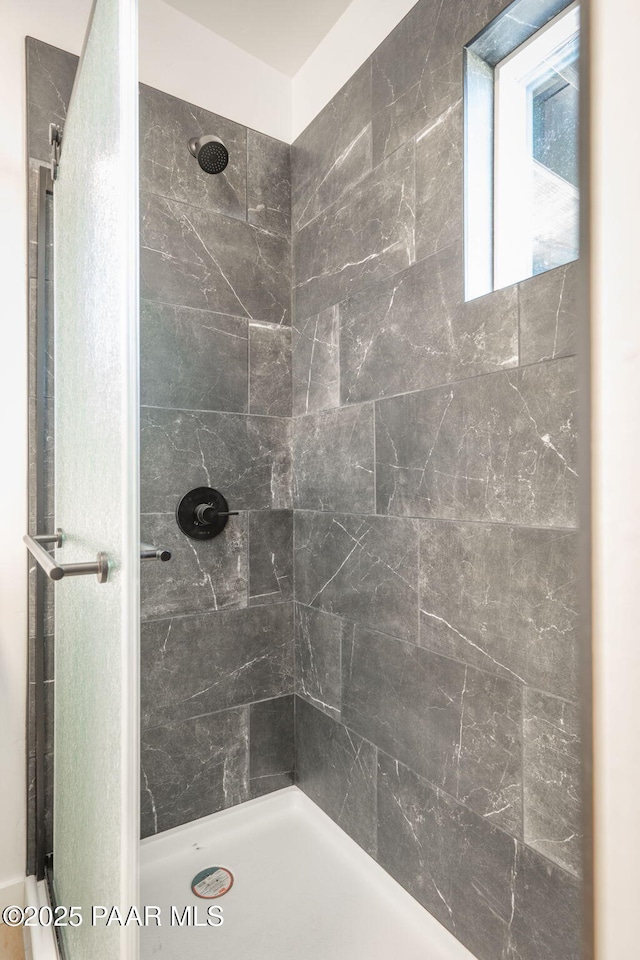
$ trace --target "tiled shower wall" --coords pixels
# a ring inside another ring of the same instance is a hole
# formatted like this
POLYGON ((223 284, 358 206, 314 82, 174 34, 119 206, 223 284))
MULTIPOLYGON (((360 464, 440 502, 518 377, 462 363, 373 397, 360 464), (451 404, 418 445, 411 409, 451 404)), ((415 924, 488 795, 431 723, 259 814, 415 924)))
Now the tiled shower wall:
POLYGON ((143 85, 140 102, 141 278, 141 539, 171 549, 172 561, 143 563, 141 597, 142 833, 147 836, 293 782, 293 589, 290 430, 291 419, 290 204, 289 146, 143 85), (223 535, 208 541, 191 541, 178 530, 173 511, 182 496, 198 485, 218 488, 239 516, 230 517, 223 535), (206 134, 218 134, 231 154, 227 171, 214 177, 203 172, 187 149, 188 139, 206 134))
MULTIPOLYGON (((142 835, 148 835, 293 782, 293 523, 291 507, 290 147, 153 89, 140 86, 141 287, 141 539, 172 549, 170 563, 144 562, 142 569, 142 835), (222 537, 203 543, 187 540, 177 529, 173 513, 178 500, 193 487, 204 485, 219 488, 239 515, 231 518, 222 537), (186 148, 189 137, 217 133, 230 149, 230 166, 218 178, 204 174, 186 148)), ((30 169, 30 343, 35 344, 37 167, 49 160, 48 123, 64 123, 78 58, 31 38, 27 42, 28 150, 30 169)), ((53 760, 53 638, 48 637, 47 709, 48 845, 51 849, 51 775, 53 760)), ((53 371, 51 350, 47 386, 47 524, 53 525, 52 471, 53 371)), ((35 738, 32 712, 29 737, 30 811, 30 871, 33 867, 35 738)), ((30 378, 31 448, 34 453, 35 374, 33 364, 30 378)), ((48 591, 47 634, 53 634, 52 591, 48 591)))
MULTIPOLYGON (((575 622, 575 267, 569 266, 466 305, 462 293, 462 46, 499 10, 501 1, 435 3, 422 0, 293 145, 291 222, 288 147, 147 87, 141 89, 142 345, 142 538, 173 550, 173 560, 143 566, 143 833, 158 831, 291 782, 293 765, 293 531, 291 481, 295 508, 295 651, 297 783, 482 960, 578 960, 579 764, 575 622), (179 535, 172 516, 178 498, 201 483, 218 487, 239 512, 219 539, 198 546, 179 535), (223 137, 232 158, 225 177, 205 177, 185 149, 188 137, 211 131, 223 137), (289 236, 294 246, 294 313, 290 329, 289 236), (291 334, 293 338, 293 425, 291 416, 291 334)), ((47 161, 46 126, 64 119, 77 59, 29 40, 29 157, 47 161)))
POLYGON ((298 784, 481 960, 576 960, 580 955, 579 692, 576 643, 576 453, 575 264, 468 303, 463 298, 463 46, 505 5, 503 0, 421 0, 292 146, 292 213, 294 264, 293 393, 296 640, 296 775, 298 784))

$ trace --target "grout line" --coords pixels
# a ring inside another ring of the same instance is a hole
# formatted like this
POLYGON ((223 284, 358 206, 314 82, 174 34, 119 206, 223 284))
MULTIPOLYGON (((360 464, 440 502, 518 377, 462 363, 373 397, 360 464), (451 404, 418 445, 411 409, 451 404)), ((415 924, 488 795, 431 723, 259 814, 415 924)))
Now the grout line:
POLYGON ((564 697, 523 681, 515 679, 511 676, 506 676, 502 673, 475 664, 441 651, 415 640, 399 637, 350 618, 319 607, 313 607, 301 601, 296 601, 298 605, 312 611, 334 617, 363 630, 373 633, 383 638, 407 645, 426 652, 445 660, 453 662, 483 674, 494 679, 498 679, 517 687, 541 694, 557 701, 579 707, 579 701, 564 697))
POLYGON ((336 510, 319 510, 315 508, 294 507, 295 512, 307 515, 316 514, 323 517, 343 517, 368 518, 372 520, 399 521, 416 521, 422 523, 455 524, 459 525, 470 524, 476 524, 489 527, 504 528, 512 528, 516 530, 527 530, 545 532, 555 532, 570 535, 578 534, 580 530, 579 526, 569 527, 524 525, 510 521, 492 520, 481 520, 469 518, 446 518, 435 516, 407 515, 393 514, 370 514, 336 510))

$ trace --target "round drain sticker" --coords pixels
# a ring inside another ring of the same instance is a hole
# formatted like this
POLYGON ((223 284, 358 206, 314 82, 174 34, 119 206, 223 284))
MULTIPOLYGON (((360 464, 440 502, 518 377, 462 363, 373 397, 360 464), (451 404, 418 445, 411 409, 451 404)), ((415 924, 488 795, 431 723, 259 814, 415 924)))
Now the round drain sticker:
POLYGON ((200 871, 193 879, 191 886, 192 891, 197 897, 208 899, 213 899, 221 897, 229 891, 233 884, 234 880, 233 874, 226 868, 218 866, 213 866, 200 871))

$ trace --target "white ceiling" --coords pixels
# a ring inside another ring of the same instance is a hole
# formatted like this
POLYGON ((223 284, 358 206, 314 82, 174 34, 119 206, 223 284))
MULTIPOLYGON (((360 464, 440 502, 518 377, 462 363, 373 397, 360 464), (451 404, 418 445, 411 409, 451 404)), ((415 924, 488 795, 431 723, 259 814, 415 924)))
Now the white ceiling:
POLYGON ((294 76, 349 5, 352 0, 165 0, 174 8, 288 76, 294 76))

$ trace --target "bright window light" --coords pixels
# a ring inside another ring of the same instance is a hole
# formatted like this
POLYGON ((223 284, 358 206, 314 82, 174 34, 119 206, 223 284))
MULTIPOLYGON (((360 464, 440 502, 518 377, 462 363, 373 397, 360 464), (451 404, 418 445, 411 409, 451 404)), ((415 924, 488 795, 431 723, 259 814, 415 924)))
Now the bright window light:
POLYGON ((504 287, 576 259, 579 252, 578 122, 579 116, 579 84, 578 67, 580 22, 578 4, 573 4, 495 66, 494 197, 494 289, 504 287))

